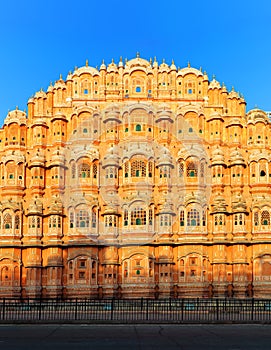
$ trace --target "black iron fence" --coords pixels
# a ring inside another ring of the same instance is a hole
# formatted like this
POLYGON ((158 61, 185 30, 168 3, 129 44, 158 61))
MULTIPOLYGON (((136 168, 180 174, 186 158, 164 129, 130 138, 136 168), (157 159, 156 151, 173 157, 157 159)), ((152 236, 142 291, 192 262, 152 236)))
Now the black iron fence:
POLYGON ((271 300, 261 299, 167 299, 163 300, 143 299, 111 299, 95 300, 87 299, 83 300, 79 299, 67 300, 23 299, 18 300, 0 299, 0 322, 19 322, 23 323, 28 322, 41 322, 70 323, 74 322, 91 323, 101 323, 105 322, 112 323, 214 323, 225 323, 229 322, 240 323, 267 323, 271 322, 271 300))

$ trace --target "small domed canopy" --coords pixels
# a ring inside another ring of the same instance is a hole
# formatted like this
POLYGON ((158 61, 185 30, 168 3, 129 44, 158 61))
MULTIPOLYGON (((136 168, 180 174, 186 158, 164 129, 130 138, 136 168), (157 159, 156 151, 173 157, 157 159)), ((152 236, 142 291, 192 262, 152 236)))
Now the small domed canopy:
POLYGON ((249 123, 256 124, 257 122, 261 122, 265 124, 269 122, 269 120, 267 114, 263 110, 259 109, 251 109, 247 114, 247 121, 249 125, 249 123))
POLYGON ((213 150, 212 155, 211 161, 212 165, 224 165, 225 163, 224 155, 222 150, 218 147, 217 148, 213 150))
POLYGON ((199 76, 203 76, 203 74, 200 70, 190 67, 186 67, 181 69, 180 69, 177 74, 177 76, 183 76, 183 77, 188 74, 193 74, 197 76, 197 77, 199 76))
POLYGON ((79 68, 74 71, 73 76, 78 76, 78 77, 83 74, 89 74, 93 76, 100 75, 99 71, 96 68, 88 66, 84 66, 79 68))
POLYGON ((148 68, 150 66, 150 62, 146 60, 139 57, 137 57, 135 58, 130 60, 126 62, 125 67, 125 68, 130 69, 135 68, 133 67, 137 67, 148 68))
POLYGON ((243 156, 240 151, 237 148, 231 152, 229 161, 230 161, 231 165, 230 163, 231 166, 236 165, 245 165, 245 161, 243 156))
POLYGON ((210 83, 208 89, 216 89, 214 88, 220 89, 221 87, 219 82, 214 78, 210 83))
POLYGON ((226 212, 227 210, 227 206, 225 198, 219 193, 214 199, 213 202, 212 207, 212 211, 213 213, 218 212, 226 212))
POLYGON ((7 116, 4 121, 4 125, 8 125, 12 123, 16 123, 20 125, 26 124, 26 114, 25 112, 20 110, 16 108, 15 110, 9 112, 7 116))

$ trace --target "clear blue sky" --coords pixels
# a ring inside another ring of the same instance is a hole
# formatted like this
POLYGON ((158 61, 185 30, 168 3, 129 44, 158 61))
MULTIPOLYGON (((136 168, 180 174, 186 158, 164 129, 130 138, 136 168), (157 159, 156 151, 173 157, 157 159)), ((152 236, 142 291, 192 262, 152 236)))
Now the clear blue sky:
POLYGON ((184 67, 190 61, 192 67, 202 67, 211 79, 214 73, 217 80, 225 83, 228 89, 234 88, 243 94, 247 102, 247 110, 257 106, 265 110, 271 111, 271 0, 229 0, 225 1, 213 0, 169 0, 165 1, 143 0, 132 1, 60 0, 33 1, 29 0, 0 0, 0 126, 9 111, 17 106, 21 109, 26 109, 28 98, 41 88, 46 90, 51 81, 56 81, 61 73, 65 79, 67 73, 75 67, 84 65, 87 58, 92 66, 100 65, 103 58, 109 64, 112 58, 117 62, 120 56, 132 59, 138 50, 143 58, 157 57, 160 64, 164 57, 168 64, 174 58, 176 66, 184 67))

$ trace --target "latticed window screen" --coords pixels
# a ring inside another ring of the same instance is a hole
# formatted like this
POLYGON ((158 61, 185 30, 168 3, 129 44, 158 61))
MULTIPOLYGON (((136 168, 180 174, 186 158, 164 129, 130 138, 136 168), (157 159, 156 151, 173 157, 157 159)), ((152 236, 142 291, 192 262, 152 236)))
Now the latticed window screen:
POLYGON ((79 168, 79 177, 84 178, 89 178, 90 176, 90 166, 88 164, 84 163, 80 165, 79 168))
POLYGON ((92 211, 92 228, 96 228, 96 224, 97 218, 96 212, 93 210, 92 211))
POLYGON ((124 226, 128 226, 128 211, 126 208, 124 211, 124 226))
POLYGON ((89 212, 86 210, 79 210, 76 214, 76 226, 77 228, 81 227, 82 228, 89 227, 89 212))
POLYGON ((205 167, 203 162, 201 162, 200 167, 200 176, 203 177, 205 176, 205 167))
POLYGON ((203 210, 202 213, 202 226, 206 226, 206 210, 203 210))
POLYGON ((15 229, 19 229, 20 227, 20 219, 19 215, 16 215, 15 218, 15 229))
POLYGON ((111 216, 106 216, 105 221, 105 226, 108 227, 115 227, 117 226, 117 222, 116 217, 115 215, 109 215, 111 216))
POLYGON ((187 225, 190 226, 199 226, 200 224, 200 218, 199 211, 195 209, 192 209, 188 211, 187 216, 187 225))
POLYGON ((167 166, 163 166, 159 168, 159 174, 160 178, 164 177, 168 177, 169 179, 170 175, 170 168, 167 166))
POLYGON ((234 225, 238 225, 241 226, 245 224, 244 215, 240 213, 241 214, 235 214, 234 217, 234 225))
POLYGON ((12 227, 12 219, 11 215, 7 213, 6 215, 5 213, 3 220, 5 230, 6 229, 11 229, 12 227))
POLYGON ((257 226, 259 225, 259 213, 258 212, 254 212, 254 225, 257 226))
POLYGON ((185 220, 184 214, 184 210, 181 210, 180 213, 180 226, 184 226, 185 220))
POLYGON ((70 228, 74 228, 74 212, 71 211, 69 216, 70 222, 70 228))
POLYGON ((97 176, 98 168, 96 163, 94 163, 93 166, 93 178, 95 178, 96 180, 97 176))
POLYGON ((151 209, 149 209, 149 225, 152 225, 153 221, 153 210, 151 209))
POLYGON ((146 225, 146 211, 144 209, 140 208, 136 208, 131 211, 131 225, 146 225))
POLYGON ((179 177, 183 177, 184 175, 184 163, 183 162, 179 162, 179 177))
POLYGON ((125 172, 125 177, 128 177, 129 175, 129 162, 126 162, 124 166, 125 172))
POLYGON ((267 210, 263 210, 261 214, 261 224, 264 225, 270 225, 270 215, 268 211, 267 210))
POLYGON ((146 165, 144 161, 138 160, 134 160, 131 164, 131 176, 134 177, 145 177, 146 175, 146 165))
POLYGON ((148 176, 151 177, 153 176, 153 164, 154 163, 150 162, 148 164, 148 176))
POLYGON ((36 221, 34 216, 30 216, 28 219, 28 224, 29 228, 35 228, 36 226, 36 221))
POLYGON ((190 161, 188 162, 187 163, 187 177, 197 177, 198 175, 198 165, 194 162, 190 161))
POLYGON ((77 165, 73 164, 71 166, 71 175, 73 179, 76 177, 76 166, 77 165))
POLYGON ((171 226, 171 215, 169 214, 162 214, 164 215, 160 215, 160 226, 171 226))

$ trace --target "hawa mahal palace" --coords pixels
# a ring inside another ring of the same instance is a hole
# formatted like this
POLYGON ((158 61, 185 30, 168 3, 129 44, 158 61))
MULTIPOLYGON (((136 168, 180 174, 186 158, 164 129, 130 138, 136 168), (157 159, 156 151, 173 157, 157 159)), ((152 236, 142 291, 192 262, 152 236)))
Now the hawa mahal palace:
POLYGON ((45 91, 38 91, 28 102, 28 114, 17 109, 9 112, 0 131, 0 297, 97 298, 113 297, 118 298, 145 297, 151 298, 214 297, 268 297, 271 291, 271 124, 266 112, 256 108, 246 112, 246 101, 233 89, 229 91, 214 78, 210 80, 205 72, 191 67, 176 68, 175 64, 158 63, 156 59, 148 61, 137 56, 132 59, 106 65, 102 63, 99 69, 86 65, 69 73, 65 81, 62 77, 45 91))

